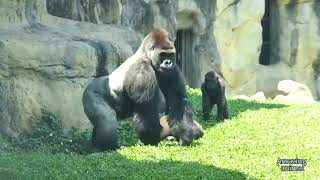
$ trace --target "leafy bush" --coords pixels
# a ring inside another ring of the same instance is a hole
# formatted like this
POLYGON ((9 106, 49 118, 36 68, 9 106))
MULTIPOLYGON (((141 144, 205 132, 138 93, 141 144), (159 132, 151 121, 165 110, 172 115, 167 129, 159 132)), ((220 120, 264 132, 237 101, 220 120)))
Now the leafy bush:
MULTIPOLYGON (((32 134, 26 134, 16 138, 7 139, 8 142, 5 141, 1 142, 1 149, 8 149, 13 147, 15 150, 24 151, 30 151, 37 150, 48 151, 52 153, 74 153, 87 154, 98 150, 94 148, 91 143, 91 130, 80 131, 73 127, 69 129, 65 129, 62 121, 54 114, 45 110, 42 110, 42 114, 40 118, 34 124, 32 128, 32 134)), ((119 138, 119 142, 120 146, 128 146, 136 144, 139 140, 136 134, 133 129, 132 121, 125 121, 120 123, 118 128, 119 138)))
POLYGON ((32 134, 23 135, 18 138, 13 139, 9 139, 11 145, 19 150, 28 151, 38 149, 43 150, 47 150, 53 153, 64 153, 77 152, 81 154, 89 152, 91 150, 90 139, 90 134, 92 133, 87 130, 81 132, 75 128, 72 128, 68 130, 65 130, 63 123, 57 116, 50 112, 42 110, 42 115, 38 121, 33 125, 32 130, 32 134))

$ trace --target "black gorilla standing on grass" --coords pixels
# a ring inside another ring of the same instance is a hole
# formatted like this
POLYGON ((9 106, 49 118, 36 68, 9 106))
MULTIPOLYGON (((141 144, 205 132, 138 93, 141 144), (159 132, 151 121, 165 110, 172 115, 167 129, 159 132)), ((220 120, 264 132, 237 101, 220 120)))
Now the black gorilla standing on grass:
POLYGON ((185 95, 176 94, 176 86, 172 87, 168 86, 168 83, 160 81, 167 79, 162 77, 172 77, 180 83, 180 79, 175 77, 175 73, 178 69, 174 63, 175 59, 175 49, 172 41, 169 39, 167 31, 160 29, 156 29, 145 37, 136 53, 129 58, 108 76, 101 77, 93 80, 87 87, 84 92, 82 99, 85 113, 93 125, 92 141, 96 148, 103 150, 118 148, 117 135, 117 120, 127 118, 133 116, 134 127, 139 137, 144 144, 157 145, 160 140, 160 134, 162 129, 159 119, 160 90, 167 90, 163 92, 166 102, 171 109, 172 114, 177 114, 173 120, 168 123, 170 127, 177 129, 175 135, 184 144, 190 144, 197 135, 194 131, 198 128, 193 121, 188 121, 189 118, 184 118, 179 114, 184 114, 185 108, 185 95), (168 100, 169 96, 172 100, 168 100), (173 98, 175 102, 172 102, 173 98))
POLYGON ((205 74, 205 79, 201 86, 202 95, 202 99, 203 115, 204 120, 208 120, 209 119, 209 115, 214 105, 217 104, 218 111, 217 114, 217 119, 222 120, 226 118, 228 118, 228 114, 227 101, 225 95, 225 86, 224 81, 220 79, 215 71, 210 71, 205 74))

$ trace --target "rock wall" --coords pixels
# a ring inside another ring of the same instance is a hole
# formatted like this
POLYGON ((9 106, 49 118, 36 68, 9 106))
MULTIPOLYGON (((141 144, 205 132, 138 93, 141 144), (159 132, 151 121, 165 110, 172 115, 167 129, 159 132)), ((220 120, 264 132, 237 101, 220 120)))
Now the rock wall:
POLYGON ((221 70, 227 82, 228 88, 228 94, 254 94, 256 91, 256 80, 259 67, 259 57, 262 40, 261 34, 262 34, 261 20, 264 14, 264 1, 240 0, 232 0, 224 1, 217 1, 216 16, 214 23, 213 21, 214 26, 213 31, 217 43, 218 51, 221 63, 221 70))
POLYGON ((237 95, 242 94, 250 96, 260 91, 264 92, 267 98, 273 98, 277 95, 282 95, 278 87, 281 80, 293 80, 306 86, 305 98, 309 99, 310 102, 320 98, 320 82, 319 78, 320 58, 319 52, 320 48, 319 40, 320 36, 320 2, 316 0, 307 1, 305 0, 282 0, 270 1, 270 40, 271 46, 270 59, 271 65, 264 66, 259 64, 259 54, 261 53, 262 35, 261 20, 264 14, 265 5, 264 1, 231 0, 227 1, 220 1, 218 0, 216 4, 216 12, 213 31, 217 46, 217 56, 221 64, 221 69, 227 81, 229 95, 237 95), (312 94, 312 97, 309 96, 309 90, 312 94))
POLYGON ((97 76, 106 75, 118 66, 137 49, 140 40, 130 28, 111 25, 97 25, 89 23, 72 21, 55 17, 47 14, 46 3, 42 0, 16 0, 12 1, 0 0, 0 105, 0 131, 2 135, 9 136, 16 136, 22 132, 30 132, 31 124, 40 115, 41 109, 45 109, 58 115, 65 123, 66 127, 74 126, 82 128, 89 127, 90 124, 83 111, 81 99, 84 88, 90 79, 97 76))
MULTIPOLYGON (((130 0, 112 1, 114 3, 109 3, 105 0, 75 0, 66 2, 62 0, 47 0, 48 9, 50 14, 74 20, 88 21, 93 23, 102 22, 105 12, 97 13, 95 9, 98 9, 104 3, 114 7, 109 9, 116 9, 118 16, 115 24, 119 24, 123 26, 132 28, 140 39, 150 32, 152 29, 161 27, 167 29, 172 37, 172 39, 175 39, 177 30, 184 29, 189 29, 193 32, 191 49, 192 53, 191 63, 193 68, 192 76, 190 75, 188 79, 193 87, 199 87, 204 74, 214 67, 214 62, 219 62, 215 39, 213 33, 213 23, 215 12, 216 0, 204 0, 200 1, 194 0, 181 0, 177 1, 173 0, 130 0), (81 4, 90 4, 86 6, 88 10, 83 11, 84 7, 77 5, 81 4), (65 8, 57 8, 62 6, 65 8), (78 18, 80 17, 88 17, 86 18, 78 18)), ((109 22, 103 21, 106 23, 112 23, 110 20, 109 22)))
POLYGON ((315 1, 292 0, 290 1, 278 1, 272 5, 272 10, 273 14, 271 19, 274 23, 271 30, 273 42, 272 41, 273 51, 271 54, 271 61, 277 63, 284 63, 291 72, 287 78, 294 80, 307 85, 311 91, 315 99, 319 98, 319 89, 316 88, 316 82, 319 77, 320 63, 320 46, 319 42, 320 38, 320 2, 315 0, 315 1))
MULTIPOLYGON (((259 91, 264 91, 268 94, 268 90, 264 90, 265 86, 260 80, 273 79, 273 75, 262 74, 271 67, 259 65, 259 56, 261 52, 262 36, 261 20, 265 10, 265 1, 237 0, 181 0, 177 1, 169 0, 125 0, 108 2, 100 0, 74 0, 67 3, 63 0, 47 0, 51 14, 72 19, 99 23, 106 13, 105 11, 96 11, 104 4, 108 4, 114 10, 110 13, 119 15, 113 23, 133 28, 140 38, 152 29, 158 27, 166 27, 174 38, 178 29, 189 29, 193 32, 192 41, 192 59, 189 63, 192 67, 192 75, 185 74, 191 86, 198 87, 203 79, 204 74, 215 66, 221 69, 227 82, 228 88, 228 94, 233 95, 242 94, 251 95, 259 91), (70 16, 70 12, 75 12, 86 18, 78 18, 79 16, 70 16), (65 4, 64 8, 58 8, 61 4, 65 4), (85 7, 92 7, 84 11, 85 7), (82 6, 78 4, 87 4, 82 6)), ((289 74, 284 73, 279 74, 276 79, 291 79, 308 86, 316 100, 320 94, 319 68, 319 34, 320 9, 318 0, 271 0, 270 33, 271 50, 270 59, 271 64, 280 63, 279 67, 287 66, 285 72, 291 71, 289 74)), ((113 21, 103 21, 108 24, 113 21)))
POLYGON ((47 4, 47 9, 49 13, 56 16, 75 20, 79 21, 83 21, 92 22, 98 24, 119 24, 121 15, 122 7, 120 0, 105 1, 101 0, 46 0, 47 4))

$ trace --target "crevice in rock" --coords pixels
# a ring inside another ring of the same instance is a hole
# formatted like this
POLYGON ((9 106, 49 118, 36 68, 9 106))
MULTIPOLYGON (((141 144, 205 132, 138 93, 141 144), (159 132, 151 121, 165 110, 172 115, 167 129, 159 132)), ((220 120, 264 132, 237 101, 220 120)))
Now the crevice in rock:
POLYGON ((34 34, 40 33, 41 32, 52 32, 54 34, 56 34, 61 35, 56 32, 55 33, 51 31, 49 30, 51 29, 47 26, 39 23, 34 22, 29 25, 31 26, 27 26, 23 27, 24 31, 34 34))
POLYGON ((291 34, 290 39, 291 37, 290 46, 290 55, 288 64, 291 68, 292 67, 296 64, 298 51, 299 43, 299 31, 296 26, 297 26, 297 21, 298 11, 297 6, 298 0, 290 0, 290 1, 285 7, 288 15, 290 15, 289 20, 293 23, 294 29, 291 30, 291 34))
POLYGON ((34 23, 36 18, 34 14, 32 13, 33 11, 33 5, 34 7, 33 2, 33 0, 27 0, 25 6, 25 14, 26 20, 27 20, 29 24, 33 24, 34 23))
POLYGON ((314 61, 312 65, 314 72, 314 78, 316 79, 320 74, 320 49, 317 54, 317 57, 314 61))
POLYGON ((320 2, 314 2, 313 5, 313 9, 315 14, 317 18, 318 31, 318 35, 320 35, 320 2))
POLYGON ((66 68, 64 69, 71 69, 71 67, 65 64, 47 64, 43 65, 39 65, 39 67, 50 67, 61 66, 66 68))
POLYGON ((298 50, 299 42, 299 32, 297 28, 296 28, 291 31, 291 38, 290 45, 291 49, 290 51, 289 66, 291 67, 295 65, 297 61, 298 50))
POLYGON ((73 38, 74 41, 78 41, 86 43, 94 48, 95 50, 98 61, 98 64, 96 68, 96 77, 98 77, 105 76, 109 74, 107 68, 106 70, 107 60, 107 51, 108 51, 104 45, 104 42, 100 41, 96 41, 98 42, 88 39, 87 39, 76 37, 78 38, 73 38))
POLYGON ((222 10, 220 14, 216 16, 218 17, 222 15, 223 14, 225 14, 223 13, 231 7, 234 6, 236 7, 240 1, 241 0, 235 0, 229 4, 223 9, 222 10))
MULTIPOLYGON (((317 85, 320 74, 320 48, 317 53, 317 57, 314 61, 312 65, 314 75, 314 79, 317 85)), ((314 2, 313 5, 313 9, 316 16, 317 24, 318 28, 317 33, 318 31, 318 36, 320 36, 320 3, 318 2, 314 2)), ((320 97, 320 86, 315 85, 317 86, 315 86, 317 94, 317 98, 319 101, 320 97)))
POLYGON ((280 16, 281 18, 280 11, 280 6, 278 1, 272 1, 272 2, 270 5, 270 42, 272 46, 272 47, 270 50, 270 64, 275 64, 280 61, 281 57, 280 59, 281 44, 280 46, 281 37, 280 37, 282 26, 280 16))

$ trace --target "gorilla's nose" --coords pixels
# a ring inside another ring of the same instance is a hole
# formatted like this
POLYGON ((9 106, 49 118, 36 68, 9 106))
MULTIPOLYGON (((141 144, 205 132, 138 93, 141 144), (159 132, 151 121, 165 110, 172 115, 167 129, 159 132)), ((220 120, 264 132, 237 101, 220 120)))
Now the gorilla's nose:
POLYGON ((164 64, 168 67, 172 66, 172 61, 169 59, 165 59, 164 62, 164 64))

